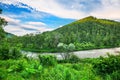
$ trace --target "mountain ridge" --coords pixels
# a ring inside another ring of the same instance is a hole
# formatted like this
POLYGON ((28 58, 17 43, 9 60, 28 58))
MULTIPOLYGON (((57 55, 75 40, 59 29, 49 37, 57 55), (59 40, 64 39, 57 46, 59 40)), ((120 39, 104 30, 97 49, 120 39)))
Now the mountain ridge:
POLYGON ((92 49, 99 48, 117 47, 120 46, 120 28, 120 22, 112 21, 114 20, 99 19, 92 16, 91 16, 84 18, 71 23, 63 26, 52 31, 42 32, 44 33, 33 35, 35 36, 30 35, 26 35, 22 37, 19 38, 19 41, 25 46, 22 48, 33 49, 38 50, 42 52, 43 50, 43 52, 48 50, 49 51, 57 51, 57 44, 61 42, 67 44, 72 43, 76 46, 76 50, 92 49))

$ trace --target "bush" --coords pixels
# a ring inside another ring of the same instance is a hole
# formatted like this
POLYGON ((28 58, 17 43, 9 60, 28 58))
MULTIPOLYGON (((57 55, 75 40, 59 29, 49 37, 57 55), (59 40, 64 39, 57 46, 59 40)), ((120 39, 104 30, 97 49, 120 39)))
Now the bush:
POLYGON ((68 61, 69 58, 70 60, 70 51, 71 53, 74 49, 75 51, 75 45, 72 43, 71 43, 68 45, 63 43, 59 43, 57 46, 60 51, 64 53, 62 53, 60 54, 64 60, 68 61))
POLYGON ((7 75, 7 71, 3 68, 0 68, 0 80, 4 80, 4 79, 7 75))
POLYGON ((80 62, 80 58, 73 54, 70 54, 70 58, 68 59, 66 59, 58 60, 58 63, 76 63, 80 62))
POLYGON ((22 56, 22 55, 19 48, 15 47, 10 47, 9 45, 5 44, 1 46, 0 47, 0 59, 2 60, 13 59, 17 59, 22 56))
POLYGON ((93 68, 95 68, 98 73, 101 74, 110 74, 116 71, 120 70, 120 55, 115 56, 113 55, 109 55, 109 53, 107 58, 100 57, 100 60, 97 62, 93 64, 93 68))
POLYGON ((22 80, 22 79, 20 79, 22 78, 25 78, 23 80, 35 80, 37 79, 32 79, 32 77, 36 78, 37 77, 38 78, 41 73, 43 68, 40 64, 38 60, 34 59, 33 60, 29 60, 29 61, 23 58, 21 58, 17 60, 10 59, 8 60, 0 60, 0 80, 22 80), (17 79, 18 78, 20 77, 21 77, 21 78, 17 79), (12 79, 13 78, 15 78, 16 78, 16 79, 12 79), (10 78, 11 76, 12 78, 10 78), (13 75, 15 76, 12 76, 13 75))
POLYGON ((120 70, 117 71, 112 73, 111 76, 112 80, 120 80, 120 70))
POLYGON ((68 59, 69 63, 76 63, 80 61, 80 58, 78 56, 71 54, 69 61, 68 59))
POLYGON ((55 56, 51 55, 39 55, 39 59, 42 66, 55 66, 57 62, 57 60, 55 56))
POLYGON ((74 43, 76 47, 77 50, 83 50, 96 48, 95 44, 90 42, 84 42, 80 43, 74 43))

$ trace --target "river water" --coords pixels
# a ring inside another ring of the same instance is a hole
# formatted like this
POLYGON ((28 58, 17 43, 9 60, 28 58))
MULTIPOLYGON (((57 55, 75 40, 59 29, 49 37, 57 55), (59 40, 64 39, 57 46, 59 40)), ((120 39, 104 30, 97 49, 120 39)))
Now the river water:
MULTIPOLYGON (((80 51, 76 51, 70 54, 73 54, 79 57, 80 58, 96 58, 101 56, 106 57, 107 56, 106 52, 107 53, 115 55, 118 55, 120 52, 120 47, 116 48, 112 48, 106 49, 98 49, 90 50, 80 51)), ((58 60, 59 59, 62 59, 61 53, 40 53, 30 52, 22 51, 22 54, 26 55, 28 57, 38 58, 38 55, 47 55, 47 54, 56 56, 58 60)))

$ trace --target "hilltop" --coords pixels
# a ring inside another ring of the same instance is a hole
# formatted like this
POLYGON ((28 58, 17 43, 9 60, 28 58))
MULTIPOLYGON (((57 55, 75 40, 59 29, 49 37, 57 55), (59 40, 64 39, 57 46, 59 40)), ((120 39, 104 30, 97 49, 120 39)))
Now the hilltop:
POLYGON ((71 23, 52 31, 48 31, 41 34, 31 35, 26 35, 19 38, 19 42, 22 44, 24 49, 38 51, 45 52, 49 51, 53 52, 58 51, 56 48, 57 44, 61 42, 67 44, 72 43, 76 46, 76 50, 92 49, 99 48, 104 48, 115 47, 120 46, 120 22, 118 22, 111 20, 103 19, 99 19, 95 17, 91 16, 84 18, 71 23))

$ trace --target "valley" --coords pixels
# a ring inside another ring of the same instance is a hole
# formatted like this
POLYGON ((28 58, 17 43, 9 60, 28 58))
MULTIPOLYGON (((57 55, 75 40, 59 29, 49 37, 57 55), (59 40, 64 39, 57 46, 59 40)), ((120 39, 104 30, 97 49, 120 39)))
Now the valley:
MULTIPOLYGON (((101 19, 91 16, 89 16, 84 18, 73 22, 63 26, 51 31, 46 31, 42 33, 38 34, 28 34, 21 36, 17 36, 13 34, 9 33, 4 30, 4 26, 9 25, 7 22, 4 18, 0 17, 0 80, 120 80, 120 30, 120 22, 115 21, 113 20, 105 19, 101 19)), ((0 8, 0 13, 2 13, 2 11, 0 8)), ((28 23, 32 25, 35 23, 28 23)))

